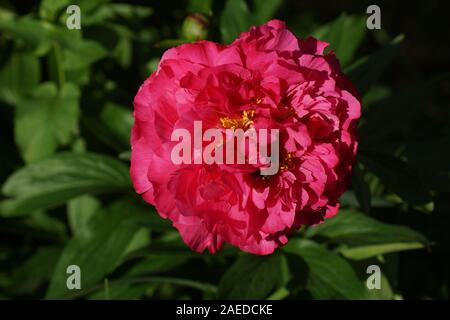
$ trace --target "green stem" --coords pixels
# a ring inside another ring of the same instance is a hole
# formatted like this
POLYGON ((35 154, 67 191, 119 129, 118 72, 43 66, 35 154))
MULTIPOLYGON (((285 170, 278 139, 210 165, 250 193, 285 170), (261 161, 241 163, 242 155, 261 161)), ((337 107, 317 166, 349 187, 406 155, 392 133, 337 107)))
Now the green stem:
POLYGON ((51 59, 50 64, 50 74, 53 79, 58 85, 60 88, 64 85, 65 81, 64 61, 63 60, 62 50, 60 44, 56 42, 52 43, 52 48, 50 58, 51 59))

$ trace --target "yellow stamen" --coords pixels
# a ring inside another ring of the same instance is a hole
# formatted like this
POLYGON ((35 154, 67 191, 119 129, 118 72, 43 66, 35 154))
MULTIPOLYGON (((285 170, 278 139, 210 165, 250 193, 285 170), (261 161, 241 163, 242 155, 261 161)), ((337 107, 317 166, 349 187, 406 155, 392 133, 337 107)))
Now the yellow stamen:
POLYGON ((292 152, 287 152, 283 158, 280 165, 280 169, 283 170, 292 169, 294 166, 295 165, 293 159, 294 161, 294 153, 292 152))
POLYGON ((254 124, 253 120, 256 113, 256 111, 254 110, 244 110, 240 119, 234 119, 227 117, 222 117, 219 119, 221 123, 222 127, 226 128, 227 129, 238 129, 236 128, 246 129, 250 126, 254 124))
POLYGON ((262 103, 262 99, 259 97, 254 98, 256 97, 252 98, 252 103, 256 105, 258 105, 262 103))

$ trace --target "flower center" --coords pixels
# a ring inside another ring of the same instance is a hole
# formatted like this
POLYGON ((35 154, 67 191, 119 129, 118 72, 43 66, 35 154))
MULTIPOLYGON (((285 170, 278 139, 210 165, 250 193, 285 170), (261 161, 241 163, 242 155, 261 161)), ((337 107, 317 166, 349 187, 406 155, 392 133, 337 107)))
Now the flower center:
POLYGON ((286 170, 294 168, 294 153, 292 152, 289 152, 285 153, 280 162, 280 170, 286 170))
MULTIPOLYGON (((280 169, 278 173, 277 174, 282 171, 287 170, 293 169, 295 165, 294 160, 294 153, 292 152, 284 152, 284 154, 280 162, 280 169)), ((251 175, 253 179, 259 179, 257 180, 265 184, 263 185, 265 186, 269 186, 270 184, 271 179, 277 175, 262 175, 260 171, 259 170, 254 172, 251 175)))
POLYGON ((255 105, 258 105, 262 103, 262 98, 260 97, 255 97, 257 96, 251 98, 251 103, 255 105))
POLYGON ((252 125, 254 124, 253 120, 255 116, 256 112, 255 110, 244 110, 243 112, 242 110, 241 118, 234 119, 229 117, 221 117, 220 120, 222 127, 226 128, 227 129, 246 129, 252 125))

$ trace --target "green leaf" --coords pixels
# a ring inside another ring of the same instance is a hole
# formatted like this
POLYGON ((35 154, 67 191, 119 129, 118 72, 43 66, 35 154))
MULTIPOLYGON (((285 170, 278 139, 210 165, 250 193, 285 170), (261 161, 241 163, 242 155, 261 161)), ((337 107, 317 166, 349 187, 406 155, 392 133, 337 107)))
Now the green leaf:
POLYGON ((313 33, 315 37, 330 44, 329 50, 330 49, 334 50, 342 66, 345 66, 352 61, 356 51, 364 38, 367 27, 366 26, 366 17, 362 16, 349 16, 345 13, 343 13, 335 20, 323 26, 318 30, 313 33))
POLYGON ((129 210, 126 202, 122 201, 118 201, 92 218, 89 222, 87 228, 83 229, 70 240, 65 247, 56 267, 46 297, 49 298, 61 298, 70 297, 74 292, 68 289, 66 285, 67 276, 66 270, 69 265, 78 265, 81 271, 82 289, 93 286, 116 268, 119 264, 123 255, 136 233, 140 229, 140 225, 129 210))
POLYGON ((65 47, 63 52, 64 60, 64 66, 66 70, 81 69, 88 66, 97 61, 107 56, 107 51, 98 43, 94 41, 90 40, 78 39, 75 36, 72 41, 67 43, 65 47))
POLYGON ((220 30, 221 34, 222 42, 227 43, 231 43, 242 32, 248 30, 253 23, 253 19, 245 1, 243 0, 227 0, 225 7, 220 17, 220 30))
POLYGON ((49 214, 44 211, 38 210, 28 215, 21 221, 27 226, 35 230, 38 230, 45 233, 53 238, 64 241, 67 237, 67 229, 65 223, 56 217, 49 214))
POLYGON ((277 290, 272 294, 268 297, 267 296, 267 300, 281 300, 289 296, 290 292, 287 288, 283 287, 277 290))
POLYGON ((373 300, 391 300, 393 299, 395 294, 387 277, 384 273, 381 273, 381 289, 369 290, 368 291, 368 299, 373 300))
POLYGON ((428 242, 424 236, 406 226, 386 224, 378 221, 353 209, 340 210, 339 214, 334 217, 329 219, 323 224, 308 228, 305 234, 308 238, 315 237, 324 237, 329 239, 336 243, 347 245, 351 247, 360 246, 399 243, 415 243, 419 242, 425 244, 428 242))
POLYGON ((0 213, 5 216, 12 216, 28 214, 34 210, 50 208, 60 205, 75 197, 86 194, 96 194, 130 189, 130 181, 127 167, 121 162, 111 157, 88 153, 61 153, 53 157, 27 166, 19 170, 10 176, 5 183, 2 190, 3 194, 13 198, 0 202, 0 213))
POLYGON ((345 71, 357 86, 361 95, 363 95, 380 77, 383 73, 386 67, 391 63, 398 53, 405 36, 400 35, 393 39, 389 45, 372 55, 361 58, 347 68, 345 71))
POLYGON ((69 83, 64 85, 59 91, 54 83, 44 83, 37 87, 30 96, 20 99, 17 105, 15 119, 15 139, 25 161, 32 162, 45 158, 53 154, 57 147, 60 145, 68 144, 73 134, 78 131, 79 101, 79 92, 77 87, 69 83))
POLYGON ((39 59, 33 54, 25 52, 13 52, 9 60, 1 71, 0 74, 0 99, 10 104, 15 105, 21 96, 27 94, 38 85, 41 77, 41 73, 39 59))
POLYGON ((258 24, 263 24, 272 19, 274 15, 282 3, 282 0, 253 0, 254 13, 255 19, 255 23, 258 24))
POLYGON ((314 298, 319 299, 346 298, 344 299, 366 299, 366 292, 362 281, 360 281, 349 263, 334 252, 328 250, 324 247, 310 240, 298 239, 291 239, 283 249, 285 252, 296 255, 306 262, 309 272, 306 286, 314 298))
POLYGON ((16 16, 15 12, 13 12, 13 6, 9 6, 9 9, 7 6, 3 6, 1 7, 0 8, 0 21, 3 23, 9 22, 13 20, 16 16))
MULTIPOLYGON (((153 14, 153 9, 147 6, 134 5, 122 3, 111 3, 107 5, 102 5, 87 14, 82 21, 83 25, 89 26, 94 25, 106 24, 106 21, 124 19, 131 21, 135 21, 139 19, 143 19, 148 17, 153 14)), ((81 11, 85 12, 84 6, 80 6, 81 11)))
MULTIPOLYGON (((163 257, 161 256, 174 257, 181 257, 190 259, 195 258, 201 258, 202 255, 190 249, 186 245, 181 239, 179 235, 176 231, 172 229, 173 235, 177 238, 173 239, 167 240, 169 242, 165 242, 160 239, 154 240, 151 245, 131 253, 128 256, 124 257, 124 260, 147 259, 153 259, 154 256, 163 257)), ((164 235, 171 235, 169 232, 164 235)), ((147 221, 143 224, 147 226, 147 221)), ((151 224, 147 227, 151 228, 151 224)))
POLYGON ((77 5, 79 6, 82 13, 88 16, 95 13, 96 11, 100 10, 104 7, 108 7, 115 4, 108 3, 112 1, 110 0, 71 0, 71 4, 77 5))
POLYGON ((174 270, 185 264, 192 257, 180 255, 167 253, 168 254, 160 253, 155 253, 153 254, 148 254, 147 258, 143 259, 132 266, 127 272, 127 277, 131 277, 144 275, 155 274, 163 274, 174 270))
MULTIPOLYGON (((101 120, 99 116, 89 115, 83 113, 81 117, 81 122, 82 128, 86 130, 89 133, 90 137, 95 137, 92 140, 100 142, 113 150, 117 153, 120 153, 125 151, 124 149, 125 147, 122 142, 115 138, 113 134, 104 124, 101 120)), ((126 148, 128 149, 131 144, 127 144, 126 148)))
POLYGON ((52 26, 44 22, 25 16, 17 19, 13 18, 3 19, 0 20, 0 31, 2 31, 11 38, 27 48, 33 50, 38 55, 42 55, 49 51, 51 40, 51 34, 52 26))
POLYGON ((187 11, 191 13, 202 13, 208 15, 210 15, 212 11, 212 0, 189 0, 187 11))
MULTIPOLYGON (((130 285, 135 284, 139 284, 144 283, 150 286, 151 289, 153 289, 155 285, 161 285, 166 284, 170 285, 183 286, 190 288, 196 289, 202 291, 207 294, 215 296, 217 289, 214 285, 198 281, 188 279, 171 277, 149 276, 150 277, 126 278, 122 278, 117 280, 109 281, 108 282, 109 291, 113 291, 116 286, 130 285)), ((104 289, 104 284, 100 285, 96 285, 95 287, 84 289, 73 294, 72 298, 82 297, 93 292, 97 292, 99 290, 104 289)))
POLYGON ((287 262, 284 256, 278 253, 268 256, 245 255, 240 257, 226 272, 223 276, 219 284, 218 295, 220 299, 262 299, 267 297, 272 291, 285 285, 288 277, 287 262))
POLYGON ((400 242, 398 243, 392 243, 372 245, 351 247, 352 248, 343 248, 338 251, 347 258, 355 260, 361 260, 380 255, 395 252, 409 250, 420 249, 424 247, 424 243, 418 242, 408 242, 404 243, 400 242))
POLYGON ((91 218, 99 209, 101 205, 100 201, 94 197, 89 195, 84 195, 73 199, 68 202, 68 220, 72 233, 76 234, 85 228, 91 218))
POLYGON ((71 0, 42 0, 39 7, 39 16, 50 21, 54 21, 57 17, 58 12, 59 13, 65 9, 71 4, 71 0))
POLYGON ((132 111, 128 108, 112 103, 107 103, 101 112, 100 116, 103 123, 125 146, 129 146, 130 142, 130 136, 131 128, 133 124, 133 120, 132 111))
POLYGON ((111 7, 111 10, 117 15, 130 20, 141 19, 149 17, 153 13, 153 9, 147 6, 133 5, 121 3, 122 4, 116 3, 106 6, 107 7, 111 7))
POLYGON ((164 39, 160 41, 154 45, 159 48, 168 48, 181 45, 185 43, 188 43, 189 41, 185 39, 164 39))
POLYGON ((111 24, 110 26, 113 31, 116 32, 118 39, 117 43, 112 53, 113 55, 119 62, 124 68, 128 68, 131 62, 132 56, 132 41, 133 35, 132 31, 128 28, 120 25, 111 24))
MULTIPOLYGON (((200 254, 191 250, 186 246, 177 233, 176 234, 176 239, 168 242, 168 243, 163 242, 159 239, 155 241, 146 247, 132 252, 124 257, 124 263, 128 264, 133 263, 126 273, 127 277, 132 277, 144 275, 163 274, 174 270, 188 261, 192 259, 198 259, 204 257, 200 254)), ((152 229, 153 224, 149 222, 148 227, 152 229)))
POLYGON ((366 151, 365 153, 360 155, 359 159, 363 163, 367 170, 379 177, 382 182, 396 194, 406 202, 413 205, 426 205, 433 201, 429 192, 423 183, 419 175, 405 162, 388 154, 366 151))
POLYGON ((129 151, 124 151, 118 154, 118 158, 122 160, 130 161, 131 157, 131 151, 127 150, 129 151))
MULTIPOLYGON (((151 240, 150 229, 146 227, 141 227, 135 234, 133 238, 126 249, 123 254, 123 258, 127 257, 128 255, 138 251, 145 247, 149 245, 151 240)), ((140 222, 140 219, 135 219, 139 222, 140 222)))
MULTIPOLYGON (((137 195, 129 199, 126 210, 132 212, 133 212, 134 218, 135 219, 140 221, 141 225, 145 227, 154 231, 162 232, 170 230, 174 230, 169 219, 165 219, 160 216, 157 212, 153 206, 151 206, 142 200, 137 198, 137 195)), ((180 242, 183 243, 183 248, 185 248, 184 242, 180 242)), ((190 249, 189 252, 193 252, 190 249)))

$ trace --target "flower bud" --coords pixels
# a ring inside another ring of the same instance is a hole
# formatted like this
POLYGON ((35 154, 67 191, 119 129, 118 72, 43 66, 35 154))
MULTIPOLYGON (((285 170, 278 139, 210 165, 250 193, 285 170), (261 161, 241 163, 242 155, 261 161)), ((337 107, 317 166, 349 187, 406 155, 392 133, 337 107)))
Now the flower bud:
POLYGON ((194 13, 186 17, 183 23, 182 28, 182 37, 190 41, 194 41, 199 40, 206 39, 208 32, 208 28, 209 22, 207 18, 203 15, 198 13, 194 13))

